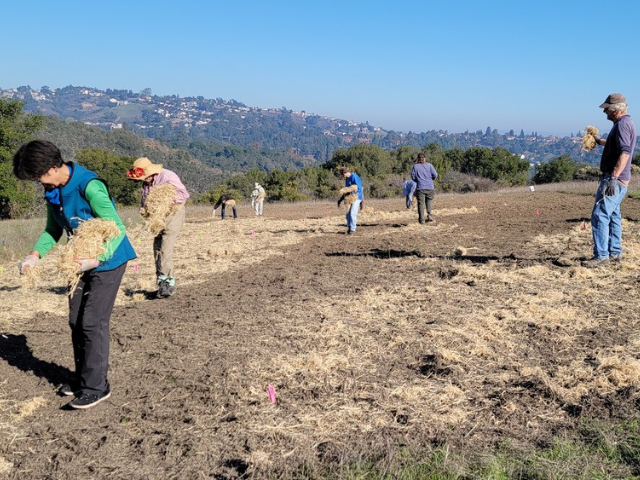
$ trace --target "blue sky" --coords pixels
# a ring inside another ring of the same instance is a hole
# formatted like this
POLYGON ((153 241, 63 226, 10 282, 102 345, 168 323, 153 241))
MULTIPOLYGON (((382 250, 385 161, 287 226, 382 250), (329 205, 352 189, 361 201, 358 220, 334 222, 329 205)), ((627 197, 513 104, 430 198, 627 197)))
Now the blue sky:
POLYGON ((20 0, 2 5, 3 23, 0 35, 3 47, 0 88, 23 86, 59 88, 69 85, 139 91, 149 87, 154 94, 234 99, 249 106, 286 108, 362 122, 398 131, 447 130, 451 133, 491 129, 567 135, 591 124, 606 132, 611 126, 598 106, 610 92, 621 92, 627 96, 630 114, 640 110, 640 37, 634 29, 640 14, 640 2, 621 0, 612 7, 596 1, 461 1, 399 0, 393 1, 305 0, 156 0, 68 1, 20 0))

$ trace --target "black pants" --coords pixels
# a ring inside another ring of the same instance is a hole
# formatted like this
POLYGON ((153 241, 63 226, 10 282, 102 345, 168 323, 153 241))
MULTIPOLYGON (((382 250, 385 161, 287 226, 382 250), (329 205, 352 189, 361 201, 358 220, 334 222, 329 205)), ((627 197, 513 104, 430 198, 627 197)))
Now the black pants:
POLYGON ((418 215, 419 223, 425 223, 425 218, 424 216, 425 204, 426 203, 427 216, 431 214, 432 202, 435 196, 435 190, 417 190, 416 195, 418 203, 418 215))
POLYGON ((71 328, 74 355, 76 380, 82 393, 100 394, 109 389, 107 374, 109 359, 109 323, 115 301, 127 263, 112 270, 96 272, 90 271, 83 274, 77 287, 69 301, 69 324, 71 328))

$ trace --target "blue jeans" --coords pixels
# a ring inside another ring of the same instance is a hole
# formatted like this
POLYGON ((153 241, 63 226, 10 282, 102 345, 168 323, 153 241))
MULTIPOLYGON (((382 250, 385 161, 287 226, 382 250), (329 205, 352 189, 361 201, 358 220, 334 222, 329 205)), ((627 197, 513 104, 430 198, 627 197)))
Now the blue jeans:
POLYGON ((361 200, 355 200, 351 205, 346 215, 347 224, 350 231, 356 231, 357 219, 358 212, 360 207, 361 200))
POLYGON ((595 258, 606 258, 612 255, 618 255, 622 254, 621 241, 622 228, 621 221, 622 220, 620 206, 626 195, 627 187, 618 182, 615 190, 615 194, 607 197, 604 193, 608 176, 600 182, 596 195, 593 209, 591 219, 594 247, 593 251, 595 258))

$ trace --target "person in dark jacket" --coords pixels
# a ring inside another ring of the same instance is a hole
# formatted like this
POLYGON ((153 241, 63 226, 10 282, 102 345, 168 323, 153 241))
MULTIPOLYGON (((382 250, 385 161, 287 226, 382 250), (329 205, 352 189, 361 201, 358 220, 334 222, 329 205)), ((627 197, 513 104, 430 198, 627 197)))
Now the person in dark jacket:
POLYGON ((30 253, 18 266, 21 274, 36 266, 39 259, 48 253, 64 233, 71 236, 82 221, 98 218, 114 221, 121 232, 119 236, 105 243, 105 253, 97 258, 77 258, 78 270, 82 275, 76 288, 69 297, 69 318, 75 365, 75 376, 60 388, 61 395, 76 396, 68 405, 75 409, 87 409, 110 397, 111 391, 107 375, 109 360, 109 323, 115 301, 128 261, 134 259, 136 255, 126 235, 125 228, 116 210, 115 204, 109 194, 105 182, 94 173, 73 162, 64 162, 59 149, 52 142, 36 140, 21 146, 13 158, 13 172, 20 180, 37 181, 44 185, 47 208, 46 227, 30 253))
POLYGON ((232 196, 227 194, 222 194, 215 205, 213 210, 214 214, 218 207, 221 207, 221 220, 225 220, 225 207, 227 206, 232 207, 233 214, 234 220, 237 219, 237 210, 236 203, 232 196))

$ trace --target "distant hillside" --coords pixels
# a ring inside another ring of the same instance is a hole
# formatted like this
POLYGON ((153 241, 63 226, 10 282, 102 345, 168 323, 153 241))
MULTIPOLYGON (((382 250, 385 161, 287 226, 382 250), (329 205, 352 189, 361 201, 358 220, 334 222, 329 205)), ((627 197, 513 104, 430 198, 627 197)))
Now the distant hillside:
POLYGON ((94 88, 70 86, 55 90, 44 87, 38 90, 23 86, 0 91, 0 96, 18 99, 25 103, 25 111, 57 116, 62 119, 74 120, 109 130, 129 130, 145 137, 159 140, 170 146, 184 149, 208 165, 226 171, 245 171, 251 168, 267 170, 275 168, 291 169, 328 161, 337 149, 363 143, 373 144, 390 151, 404 145, 421 148, 430 143, 436 143, 447 149, 455 147, 466 149, 475 146, 502 147, 533 162, 547 161, 555 157, 567 154, 577 161, 595 164, 600 160, 596 151, 583 155, 580 150, 580 132, 564 138, 539 136, 536 132, 512 131, 501 134, 489 127, 484 131, 453 133, 435 130, 419 133, 404 133, 385 130, 368 124, 319 116, 305 111, 250 107, 234 100, 208 99, 202 97, 154 96, 149 90, 138 93, 127 90, 99 90, 94 88))
POLYGON ((214 185, 220 182, 223 175, 221 170, 204 165, 185 151, 170 148, 159 142, 141 137, 132 132, 119 129, 108 131, 73 121, 63 121, 54 116, 48 116, 44 130, 37 133, 37 138, 53 141, 61 150, 65 159, 74 160, 77 151, 88 148, 97 148, 111 151, 121 156, 128 156, 135 158, 142 156, 147 156, 155 163, 162 163, 166 168, 179 172, 182 180, 190 191, 199 192, 207 191, 214 185))

